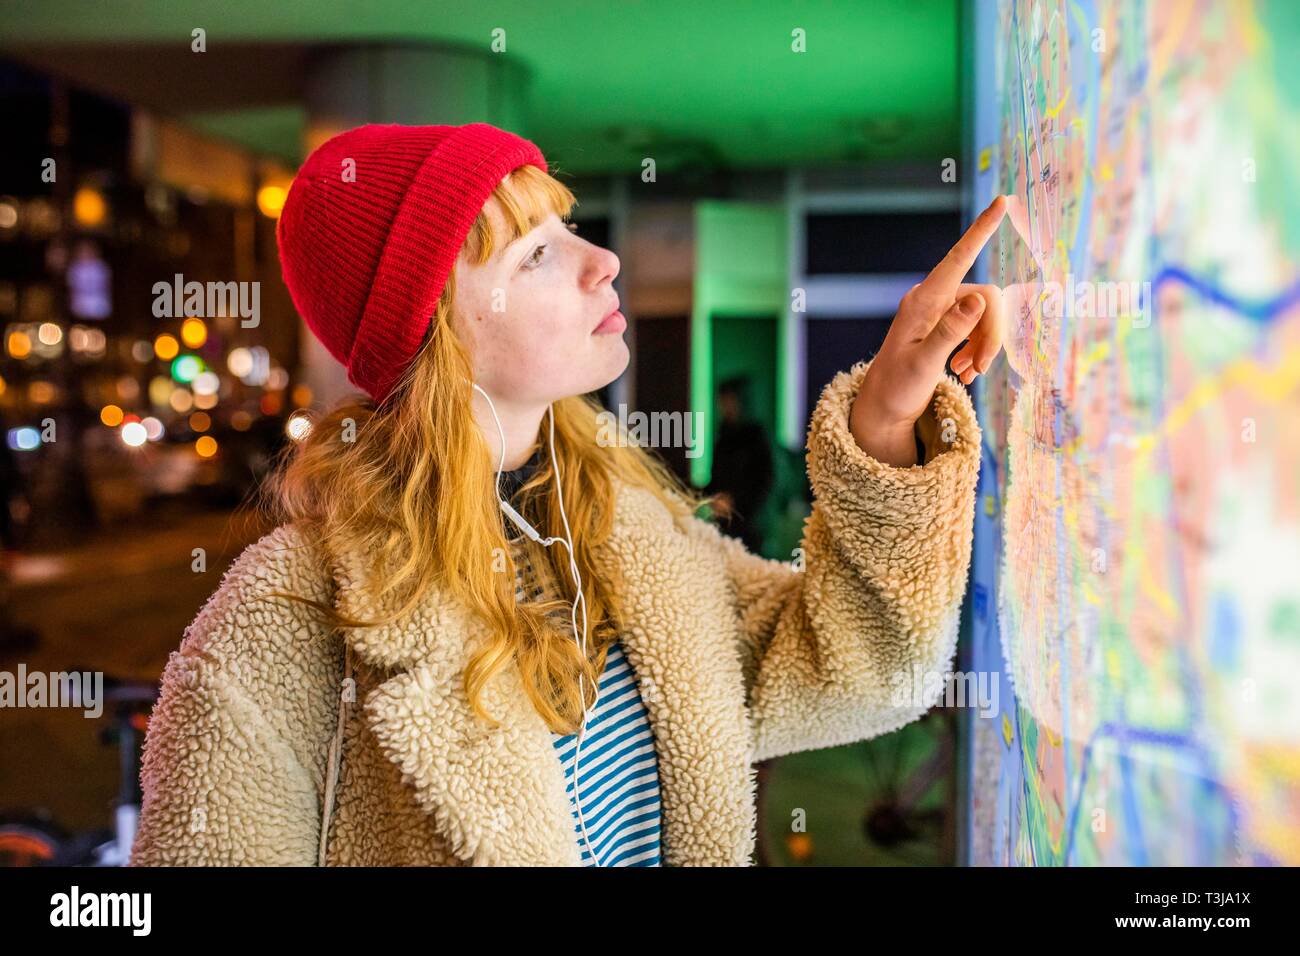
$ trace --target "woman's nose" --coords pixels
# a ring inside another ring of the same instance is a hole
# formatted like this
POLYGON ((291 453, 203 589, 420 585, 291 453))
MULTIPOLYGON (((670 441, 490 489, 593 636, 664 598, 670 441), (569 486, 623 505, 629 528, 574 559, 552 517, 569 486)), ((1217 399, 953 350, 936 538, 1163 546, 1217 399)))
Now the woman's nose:
POLYGON ((619 273, 621 266, 620 258, 609 249, 593 245, 591 265, 589 272, 592 286, 597 286, 606 280, 613 280, 619 273))

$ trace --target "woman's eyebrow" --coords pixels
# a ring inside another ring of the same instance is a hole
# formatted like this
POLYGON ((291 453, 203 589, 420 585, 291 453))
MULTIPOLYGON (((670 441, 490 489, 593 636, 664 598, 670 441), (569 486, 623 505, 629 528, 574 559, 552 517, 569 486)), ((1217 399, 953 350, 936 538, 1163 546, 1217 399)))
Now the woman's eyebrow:
POLYGON ((504 260, 510 251, 526 238, 529 233, 526 233, 504 245, 494 253, 492 258, 504 260))
POLYGON ((511 249, 528 238, 532 233, 536 231, 544 225, 546 221, 538 223, 517 238, 508 243, 494 254, 494 258, 498 256, 504 258, 511 249))

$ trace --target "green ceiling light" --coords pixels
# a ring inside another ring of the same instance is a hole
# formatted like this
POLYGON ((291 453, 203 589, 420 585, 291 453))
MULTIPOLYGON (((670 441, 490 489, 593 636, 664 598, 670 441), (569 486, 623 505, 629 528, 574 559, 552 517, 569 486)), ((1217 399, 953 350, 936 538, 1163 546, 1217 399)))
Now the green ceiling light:
MULTIPOLYGON (((831 162, 861 141, 862 131, 848 128, 845 117, 904 116, 911 124, 896 137, 869 136, 870 159, 922 163, 960 154, 958 0, 875 0, 856 4, 814 0, 803 3, 700 4, 697 0, 661 0, 653 4, 596 4, 557 0, 547 4, 510 4, 509 57, 528 69, 530 110, 525 134, 570 175, 638 173, 636 153, 666 143, 708 143, 730 170, 831 162), (623 129, 623 138, 611 149, 610 129, 623 129), (755 121, 767 123, 768 135, 755 135, 755 121), (795 29, 805 41, 796 50, 795 29)), ((167 3, 87 4, 82 0, 43 0, 38 4, 0 4, 0 35, 7 50, 40 50, 50 65, 89 79, 116 78, 115 95, 132 103, 171 91, 158 106, 209 124, 211 131, 259 151, 298 153, 307 107, 300 102, 268 103, 251 86, 243 102, 194 82, 192 53, 175 38, 188 36, 210 5, 200 0, 173 0, 167 3), (148 84, 115 67, 127 42, 157 67, 148 84)), ((484 49, 497 21, 490 4, 441 4, 434 19, 414 0, 375 0, 358 19, 353 5, 290 1, 244 5, 222 21, 222 37, 236 66, 268 71, 257 47, 270 44, 291 52, 325 45, 409 43, 484 49)), ((287 89, 302 79, 287 53, 278 77, 287 89)))

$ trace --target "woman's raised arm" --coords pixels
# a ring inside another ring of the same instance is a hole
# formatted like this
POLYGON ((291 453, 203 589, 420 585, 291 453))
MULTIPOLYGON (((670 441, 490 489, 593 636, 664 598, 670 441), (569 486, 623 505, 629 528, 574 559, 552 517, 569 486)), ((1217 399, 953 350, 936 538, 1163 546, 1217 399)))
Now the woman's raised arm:
POLYGON ((693 533, 714 537, 734 589, 742 624, 742 659, 754 735, 753 762, 797 751, 834 746, 887 733, 923 715, 938 696, 934 676, 948 671, 955 652, 959 612, 969 566, 981 435, 968 394, 951 378, 940 383, 915 428, 926 449, 924 464, 900 467, 874 460, 860 448, 849 429, 850 410, 870 363, 860 363, 828 384, 815 409, 808 439, 808 464, 815 500, 802 537, 802 553, 788 562, 759 557, 703 520, 693 519, 693 533))

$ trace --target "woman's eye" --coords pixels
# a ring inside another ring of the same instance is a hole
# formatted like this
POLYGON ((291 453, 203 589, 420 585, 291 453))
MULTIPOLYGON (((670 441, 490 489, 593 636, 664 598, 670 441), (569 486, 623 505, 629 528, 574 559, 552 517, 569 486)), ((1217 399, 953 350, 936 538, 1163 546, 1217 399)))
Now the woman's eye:
MULTIPOLYGON (((524 264, 530 268, 537 266, 540 262, 541 253, 547 248, 547 244, 542 244, 525 260, 524 264)), ((578 228, 576 223, 565 223, 566 228, 572 233, 577 234, 578 228)))

